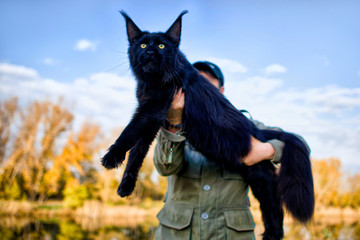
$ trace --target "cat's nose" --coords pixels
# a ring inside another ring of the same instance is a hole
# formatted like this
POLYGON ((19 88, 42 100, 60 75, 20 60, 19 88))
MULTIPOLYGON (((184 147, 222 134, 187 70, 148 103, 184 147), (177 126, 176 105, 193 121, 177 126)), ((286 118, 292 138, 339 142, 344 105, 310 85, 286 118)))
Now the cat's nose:
POLYGON ((146 52, 147 56, 153 56, 155 54, 154 51, 150 50, 146 52))

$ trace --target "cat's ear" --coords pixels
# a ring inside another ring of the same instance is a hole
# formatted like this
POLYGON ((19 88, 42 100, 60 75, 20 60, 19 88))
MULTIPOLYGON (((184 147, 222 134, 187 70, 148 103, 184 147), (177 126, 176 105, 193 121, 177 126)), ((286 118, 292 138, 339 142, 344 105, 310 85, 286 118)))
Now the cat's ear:
POLYGON ((181 24, 182 16, 189 12, 186 10, 184 10, 178 17, 172 25, 166 32, 166 36, 167 35, 171 37, 178 42, 176 43, 178 44, 180 43, 181 29, 181 24))
POLYGON ((132 20, 126 13, 125 11, 121 10, 120 12, 125 19, 126 23, 127 34, 129 42, 132 43, 133 39, 134 39, 142 34, 142 32, 136 25, 132 20))

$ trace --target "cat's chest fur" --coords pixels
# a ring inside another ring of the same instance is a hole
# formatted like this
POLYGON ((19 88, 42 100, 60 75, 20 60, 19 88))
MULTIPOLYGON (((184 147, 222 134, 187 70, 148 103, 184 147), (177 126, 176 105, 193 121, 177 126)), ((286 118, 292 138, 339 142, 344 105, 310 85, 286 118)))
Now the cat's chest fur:
POLYGON ((176 87, 171 85, 157 86, 156 84, 152 84, 141 82, 139 82, 137 86, 137 92, 136 92, 139 105, 153 110, 158 109, 164 109, 165 112, 169 107, 170 107, 176 87))

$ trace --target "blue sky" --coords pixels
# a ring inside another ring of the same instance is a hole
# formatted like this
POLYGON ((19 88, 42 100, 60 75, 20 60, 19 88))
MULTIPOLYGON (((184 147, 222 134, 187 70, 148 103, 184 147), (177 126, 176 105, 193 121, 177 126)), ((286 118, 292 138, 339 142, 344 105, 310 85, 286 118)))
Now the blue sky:
POLYGON ((74 109, 78 124, 85 119, 92 119, 100 123, 105 130, 127 124, 136 105, 134 96, 135 82, 129 69, 127 57, 127 41, 124 21, 118 11, 125 10, 142 30, 165 31, 185 8, 190 12, 183 17, 182 41, 180 47, 191 62, 198 60, 211 60, 221 67, 225 76, 225 94, 236 107, 248 109, 254 118, 268 124, 301 134, 309 142, 315 158, 339 157, 348 168, 360 170, 360 20, 360 1, 299 1, 261 1, 257 0, 229 1, 214 0, 200 1, 141 1, 137 0, 127 1, 90 1, 0 0, 0 86, 1 100, 13 95, 20 95, 23 102, 33 99, 55 98, 62 95, 74 109))

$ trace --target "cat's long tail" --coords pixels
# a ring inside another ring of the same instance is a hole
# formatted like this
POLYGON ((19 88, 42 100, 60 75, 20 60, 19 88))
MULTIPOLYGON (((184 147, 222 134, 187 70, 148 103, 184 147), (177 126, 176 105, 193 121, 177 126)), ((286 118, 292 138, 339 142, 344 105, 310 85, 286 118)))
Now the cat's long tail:
POLYGON ((278 139, 286 143, 280 160, 281 164, 278 185, 278 190, 281 195, 282 201, 286 208, 294 218, 303 223, 308 222, 313 217, 315 201, 314 198, 314 187, 310 159, 310 150, 300 138, 290 133, 278 131, 266 130, 260 131, 263 133, 266 139, 278 139))

